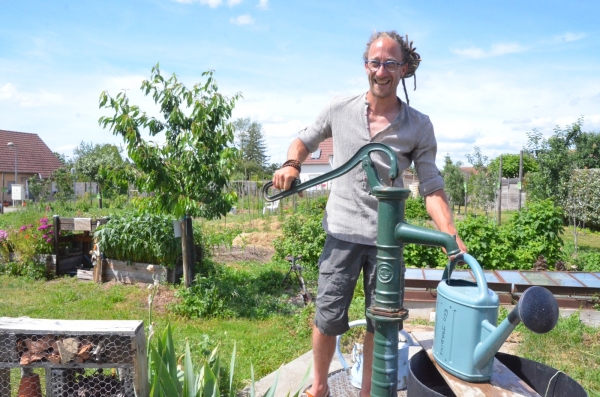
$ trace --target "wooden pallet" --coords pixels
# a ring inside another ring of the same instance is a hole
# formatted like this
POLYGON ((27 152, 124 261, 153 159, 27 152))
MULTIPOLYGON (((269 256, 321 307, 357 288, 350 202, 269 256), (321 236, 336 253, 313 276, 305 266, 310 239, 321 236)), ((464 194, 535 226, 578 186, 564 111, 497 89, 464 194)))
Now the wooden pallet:
POLYGON ((439 366, 435 360, 432 352, 434 332, 416 332, 414 331, 410 333, 419 343, 427 353, 435 366, 457 397, 540 397, 540 395, 517 376, 498 360, 494 358, 494 363, 493 368, 494 372, 489 382, 473 383, 462 380, 452 375, 439 366))

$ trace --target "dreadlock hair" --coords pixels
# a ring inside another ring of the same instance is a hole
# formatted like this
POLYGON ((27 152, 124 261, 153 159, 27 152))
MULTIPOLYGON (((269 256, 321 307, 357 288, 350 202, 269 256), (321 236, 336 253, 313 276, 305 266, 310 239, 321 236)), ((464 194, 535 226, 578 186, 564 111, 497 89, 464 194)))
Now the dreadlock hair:
POLYGON ((402 78, 402 82, 405 94, 407 105, 409 102, 405 82, 405 78, 414 77, 414 90, 416 90, 416 70, 419 66, 421 59, 420 55, 416 51, 416 47, 413 48, 413 42, 408 40, 408 35, 405 35, 405 39, 395 31, 382 32, 374 32, 371 36, 366 46, 366 49, 363 55, 363 59, 366 63, 369 50, 373 42, 381 38, 388 38, 395 41, 399 44, 403 57, 403 61, 407 62, 408 68, 407 73, 402 78))

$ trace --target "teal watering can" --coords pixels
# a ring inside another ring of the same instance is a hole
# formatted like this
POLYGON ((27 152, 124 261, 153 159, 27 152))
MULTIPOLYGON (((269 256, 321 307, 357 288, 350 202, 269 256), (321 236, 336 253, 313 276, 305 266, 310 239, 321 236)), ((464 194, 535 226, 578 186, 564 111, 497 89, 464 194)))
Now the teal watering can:
POLYGON ((459 254, 448 265, 437 288, 437 295, 433 352, 436 362, 448 372, 468 382, 486 382, 492 377, 494 356, 515 327, 522 321, 527 328, 537 333, 545 333, 553 329, 557 322, 559 313, 557 302, 552 293, 543 287, 535 286, 528 288, 522 295, 518 303, 503 322, 497 326, 499 302, 498 296, 488 288, 484 273, 478 262, 469 254, 459 254), (452 272, 456 264, 465 262, 471 269, 476 281, 451 279, 452 272))

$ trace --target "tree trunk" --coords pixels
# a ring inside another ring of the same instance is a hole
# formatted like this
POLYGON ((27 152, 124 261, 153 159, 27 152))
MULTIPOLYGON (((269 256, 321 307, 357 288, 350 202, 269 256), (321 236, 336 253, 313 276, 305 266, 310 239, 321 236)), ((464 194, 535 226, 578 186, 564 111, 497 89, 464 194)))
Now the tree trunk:
POLYGON ((194 260, 194 251, 193 232, 192 219, 190 216, 186 215, 181 223, 182 233, 181 232, 182 252, 183 272, 184 284, 185 288, 189 288, 193 282, 195 261, 194 260))

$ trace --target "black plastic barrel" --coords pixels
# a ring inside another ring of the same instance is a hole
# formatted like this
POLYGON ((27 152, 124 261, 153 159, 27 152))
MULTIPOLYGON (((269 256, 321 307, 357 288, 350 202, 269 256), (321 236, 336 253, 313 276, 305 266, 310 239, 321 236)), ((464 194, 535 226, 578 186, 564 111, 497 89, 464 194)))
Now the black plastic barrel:
MULTIPOLYGON (((531 387, 540 395, 548 397, 589 397, 584 388, 571 378, 558 370, 540 363, 520 357, 503 353, 497 353, 496 358, 531 387)), ((433 396, 456 397, 424 351, 420 351, 410 359, 407 392, 407 397, 433 396)))

